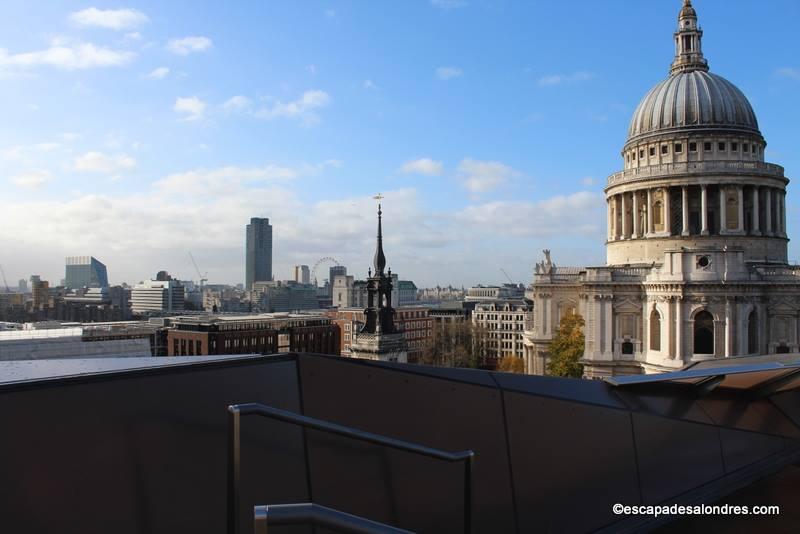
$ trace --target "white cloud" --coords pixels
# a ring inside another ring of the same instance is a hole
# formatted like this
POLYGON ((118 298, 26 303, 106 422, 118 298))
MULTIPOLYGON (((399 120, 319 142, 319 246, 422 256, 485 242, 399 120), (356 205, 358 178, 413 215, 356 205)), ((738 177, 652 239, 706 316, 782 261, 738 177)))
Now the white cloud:
POLYGON ((800 69, 789 67, 784 67, 776 70, 776 74, 781 77, 788 78, 796 80, 800 80, 800 69))
POLYGON ((506 183, 509 178, 518 174, 514 169, 502 163, 494 161, 480 161, 467 158, 461 161, 458 168, 459 173, 459 177, 464 187, 473 193, 481 193, 490 191, 506 183))
POLYGON ((168 76, 171 70, 167 67, 158 67, 145 76, 150 79, 154 79, 159 80, 164 78, 168 76))
POLYGON ((460 68, 452 66, 446 66, 444 67, 440 67, 436 69, 436 75, 439 79, 443 80, 447 80, 462 76, 464 72, 460 68))
POLYGON ((127 41, 139 41, 142 39, 142 35, 138 32, 129 32, 124 35, 124 40, 127 41))
POLYGON ((294 118, 299 119, 306 124, 312 124, 318 121, 318 117, 315 113, 315 111, 328 105, 331 100, 330 96, 325 92, 320 90, 310 90, 305 92, 297 99, 286 103, 279 101, 270 106, 259 109, 256 113, 257 117, 265 119, 282 118, 294 118))
POLYGON ((538 85, 543 86, 548 86, 585 81, 592 78, 592 74, 586 71, 579 71, 571 74, 554 74, 541 77, 538 81, 538 85))
POLYGON ((66 44, 58 40, 53 42, 51 47, 39 51, 11 54, 5 49, 0 49, 0 68, 9 67, 26 68, 40 66, 49 66, 64 70, 79 70, 102 67, 122 66, 130 62, 135 56, 134 52, 116 50, 88 43, 76 43, 66 44))
POLYGON ((467 225, 472 233, 477 232, 488 235, 532 236, 560 236, 566 234, 591 236, 604 231, 604 194, 585 191, 581 191, 567 195, 560 195, 535 202, 523 202, 499 201, 469 206, 456 214, 453 219, 459 224, 467 225))
POLYGON ((204 118, 205 110, 207 106, 206 102, 195 96, 190 97, 178 97, 175 102, 173 109, 175 112, 185 114, 182 120, 189 121, 198 120, 204 118))
POLYGON ((75 158, 73 164, 73 168, 78 171, 104 173, 115 173, 131 169, 136 166, 136 160, 126 154, 108 155, 100 152, 92 151, 75 158))
POLYGON ((37 189, 53 179, 52 174, 46 170, 36 169, 17 174, 11 177, 10 181, 19 187, 33 189, 37 189))
POLYGON ((468 3, 464 0, 430 0, 431 5, 437 8, 447 10, 457 8, 465 7, 468 3))
POLYGON ((200 52, 208 50, 213 47, 213 43, 210 38, 202 36, 190 36, 182 38, 169 40, 167 47, 168 50, 175 54, 185 56, 195 52, 200 52))
POLYGON ((411 174, 420 174, 428 176, 440 176, 443 171, 443 166, 442 162, 433 160, 429 158, 419 158, 421 159, 411 160, 403 164, 400 170, 404 173, 411 174))
POLYGON ((241 113, 248 112, 252 106, 252 100, 246 96, 240 95, 236 95, 227 100, 222 106, 225 111, 231 113, 241 113))
POLYGON ((84 27, 98 27, 116 30, 122 30, 140 27, 149 21, 148 17, 140 11, 133 9, 115 9, 103 10, 92 7, 70 14, 69 19, 74 24, 84 27))

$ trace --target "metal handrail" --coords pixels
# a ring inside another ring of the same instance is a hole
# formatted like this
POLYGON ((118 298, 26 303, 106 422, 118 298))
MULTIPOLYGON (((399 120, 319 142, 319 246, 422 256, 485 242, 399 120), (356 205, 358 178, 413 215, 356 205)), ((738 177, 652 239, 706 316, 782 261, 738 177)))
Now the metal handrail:
POLYGON ((317 526, 330 528, 340 532, 355 534, 414 534, 409 531, 312 503, 254 506, 254 534, 268 534, 268 527, 272 525, 284 525, 311 524, 317 526))
POLYGON ((228 406, 229 417, 228 492, 228 534, 241 534, 239 530, 240 472, 240 417, 248 415, 258 415, 309 428, 413 453, 432 458, 449 462, 464 462, 464 533, 470 534, 472 529, 472 466, 475 454, 472 450, 453 452, 444 451, 409 442, 372 433, 257 403, 247 403, 228 406))

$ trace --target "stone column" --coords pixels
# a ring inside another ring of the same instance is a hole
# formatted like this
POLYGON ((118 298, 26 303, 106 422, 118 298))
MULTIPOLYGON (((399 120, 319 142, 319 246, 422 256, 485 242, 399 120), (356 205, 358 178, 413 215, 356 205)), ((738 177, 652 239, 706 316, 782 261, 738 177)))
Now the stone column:
POLYGON ((726 298, 724 311, 725 315, 724 320, 724 357, 727 358, 731 356, 731 351, 733 328, 731 314, 731 303, 730 298, 726 298))
POLYGON ((704 183, 701 187, 701 235, 705 236, 709 235, 708 226, 708 216, 707 187, 704 183))
POLYGON ((638 238, 640 230, 639 225, 639 195, 637 190, 632 193, 633 202, 632 203, 632 225, 633 231, 632 238, 638 238))
POLYGON ((744 199, 743 188, 741 185, 737 185, 738 211, 738 220, 737 231, 744 233, 744 199))
POLYGON ((675 313, 676 317, 675 324, 675 348, 674 359, 679 360, 683 360, 682 331, 683 327, 682 310, 682 297, 679 296, 675 298, 675 313))
POLYGON ((603 295, 603 302, 605 317, 605 344, 604 351, 609 359, 613 354, 613 337, 612 339, 613 331, 613 303, 610 295, 603 295))
POLYGON ((725 188, 721 185, 719 190, 720 220, 720 234, 727 234, 727 218, 726 201, 725 188))
POLYGON ((786 234, 786 223, 785 200, 786 195, 785 190, 778 190, 779 207, 780 235, 785 238, 786 234))
POLYGON ((613 197, 609 197, 607 200, 607 240, 612 241, 614 236, 613 235, 613 212, 612 205, 613 197))
POLYGON ((772 216, 772 188, 767 187, 765 190, 765 235, 773 235, 772 216))
POLYGON ((662 338, 661 352, 663 359, 672 358, 674 346, 673 339, 673 312, 672 297, 667 297, 664 302, 664 313, 662 317, 661 324, 663 333, 662 338))
POLYGON ((760 228, 760 209, 759 187, 754 185, 753 192, 753 215, 752 234, 757 236, 761 235, 760 228))
POLYGON ((682 236, 690 236, 689 223, 689 218, 688 195, 688 186, 682 186, 682 236))
POLYGON ((648 188, 647 191, 647 226, 646 235, 651 235, 653 232, 653 228, 652 205, 653 207, 652 198, 652 190, 648 188))
POLYGON ((627 209, 627 203, 626 201, 627 193, 621 193, 621 209, 622 223, 621 221, 622 234, 621 239, 627 239, 629 230, 628 226, 627 209))
POLYGON ((667 235, 671 235, 672 228, 671 205, 671 201, 670 188, 665 186, 664 191, 664 196, 665 198, 663 207, 664 211, 664 233, 667 235))

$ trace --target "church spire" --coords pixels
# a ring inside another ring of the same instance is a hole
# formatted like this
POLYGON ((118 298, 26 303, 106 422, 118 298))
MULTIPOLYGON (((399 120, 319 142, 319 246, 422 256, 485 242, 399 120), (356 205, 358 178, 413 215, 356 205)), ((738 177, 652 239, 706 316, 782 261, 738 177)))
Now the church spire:
POLYGON ((697 14, 690 0, 683 0, 683 5, 678 16, 678 29, 674 34, 676 50, 676 54, 669 73, 675 74, 680 72, 698 70, 708 71, 708 65, 702 53, 702 31, 697 24, 697 14))
MULTIPOLYGON (((382 227, 381 218, 382 214, 380 201, 378 205, 378 222, 377 245, 376 251, 374 257, 373 265, 375 272, 375 276, 382 275, 386 264, 386 259, 383 251, 382 242, 382 227)), ((380 194, 376 198, 380 200, 380 194)))

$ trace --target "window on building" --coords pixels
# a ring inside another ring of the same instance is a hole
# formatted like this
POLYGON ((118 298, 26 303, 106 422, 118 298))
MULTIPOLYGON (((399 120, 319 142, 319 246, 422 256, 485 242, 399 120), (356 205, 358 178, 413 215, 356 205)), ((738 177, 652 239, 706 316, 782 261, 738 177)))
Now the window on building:
POLYGON ((710 142, 704 142, 704 151, 710 152, 712 149, 712 143, 710 142))
POLYGON ((724 142, 719 142, 718 145, 718 150, 724 152, 726 149, 726 143, 724 142))
POLYGON ((749 151, 750 145, 746 143, 745 142, 742 146, 742 149, 744 153, 748 153, 749 151))
POLYGON ((643 149, 639 151, 639 157, 640 159, 644 159, 645 155, 645 151, 643 149))
POLYGON ((656 151, 655 147, 650 147, 649 150, 649 154, 651 157, 655 156, 656 151))
POLYGON ((674 152, 677 153, 682 153, 682 143, 675 143, 674 148, 674 152))
POLYGON ((632 151, 632 157, 634 161, 636 158, 636 152, 634 151, 632 151))
POLYGON ((690 142, 689 145, 689 151, 692 152, 697 152, 697 143, 695 142, 690 142))
POLYGON ((734 142, 732 143, 731 144, 731 151, 735 151, 734 152, 738 150, 738 143, 734 142))
POLYGON ((758 353, 758 330, 757 315, 755 309, 749 314, 748 323, 748 354, 754 354, 758 353))
POLYGON ((650 315, 650 327, 649 344, 650 350, 659 351, 661 350, 661 317, 657 310, 654 309, 650 315))
POLYGON ((667 146, 666 144, 661 146, 661 154, 663 155, 668 154, 668 144, 667 146))
POLYGON ((694 354, 714 354, 714 320, 712 315, 708 311, 704 310, 697 313, 694 319, 694 354))

